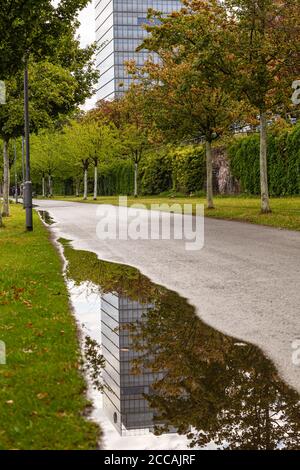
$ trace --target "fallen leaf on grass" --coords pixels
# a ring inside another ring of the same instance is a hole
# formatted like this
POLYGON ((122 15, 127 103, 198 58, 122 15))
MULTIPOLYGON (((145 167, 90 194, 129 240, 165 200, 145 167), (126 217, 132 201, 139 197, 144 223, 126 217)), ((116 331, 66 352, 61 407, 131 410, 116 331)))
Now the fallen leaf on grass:
POLYGON ((48 397, 48 393, 39 393, 38 395, 37 393, 37 398, 40 400, 42 400, 48 397))
POLYGON ((23 353, 27 354, 31 354, 34 352, 30 349, 23 349, 23 353))

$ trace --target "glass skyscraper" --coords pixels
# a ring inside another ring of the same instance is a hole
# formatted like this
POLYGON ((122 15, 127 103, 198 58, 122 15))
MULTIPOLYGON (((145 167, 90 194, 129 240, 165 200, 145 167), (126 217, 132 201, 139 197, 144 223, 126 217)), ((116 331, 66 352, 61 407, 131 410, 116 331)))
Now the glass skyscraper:
POLYGON ((97 66, 100 71, 101 75, 98 86, 98 99, 114 99, 120 96, 128 89, 131 80, 127 73, 123 62, 134 59, 138 65, 142 65, 149 54, 147 51, 136 52, 136 48, 140 45, 147 32, 143 29, 143 25, 147 23, 147 13, 149 8, 155 9, 164 13, 169 13, 179 9, 182 5, 180 0, 96 0, 96 38, 99 49, 97 57, 97 66))

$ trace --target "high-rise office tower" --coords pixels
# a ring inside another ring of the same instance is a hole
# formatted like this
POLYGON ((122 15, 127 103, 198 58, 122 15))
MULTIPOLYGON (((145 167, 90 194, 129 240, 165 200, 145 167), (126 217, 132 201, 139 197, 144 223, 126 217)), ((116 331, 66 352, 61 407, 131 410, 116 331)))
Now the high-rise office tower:
POLYGON ((98 99, 113 99, 121 96, 130 84, 130 78, 126 72, 125 61, 134 59, 138 65, 142 65, 149 54, 147 51, 136 52, 136 48, 140 45, 147 32, 143 29, 143 25, 147 23, 147 13, 149 8, 155 9, 164 13, 169 13, 179 9, 182 5, 180 0, 95 0, 96 6, 96 40, 100 48, 97 57, 97 66, 101 74, 98 87, 98 99))

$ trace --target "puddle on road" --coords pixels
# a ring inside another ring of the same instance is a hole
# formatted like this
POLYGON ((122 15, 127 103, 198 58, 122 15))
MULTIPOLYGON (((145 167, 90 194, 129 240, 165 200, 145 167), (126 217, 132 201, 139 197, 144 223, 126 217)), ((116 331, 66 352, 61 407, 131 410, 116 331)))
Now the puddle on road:
MULTIPOLYGON (((93 253, 74 250, 67 241, 61 240, 68 263, 67 274, 71 294, 77 314, 91 338, 101 344, 101 371, 94 368, 92 375, 100 379, 103 387, 100 404, 117 436, 138 436, 150 433, 160 436, 150 445, 158 447, 161 439, 163 448, 168 445, 164 439, 169 436, 178 438, 176 431, 187 444, 199 448, 256 449, 300 449, 300 413, 299 394, 283 382, 271 361, 256 347, 220 333, 201 321, 187 301, 175 293, 153 283, 134 268, 101 261, 93 253)), ((128 448, 134 448, 138 438, 132 437, 127 442, 128 448)))
POLYGON ((48 225, 52 225, 56 223, 55 222, 54 220, 47 211, 38 210, 38 213, 43 222, 48 225))

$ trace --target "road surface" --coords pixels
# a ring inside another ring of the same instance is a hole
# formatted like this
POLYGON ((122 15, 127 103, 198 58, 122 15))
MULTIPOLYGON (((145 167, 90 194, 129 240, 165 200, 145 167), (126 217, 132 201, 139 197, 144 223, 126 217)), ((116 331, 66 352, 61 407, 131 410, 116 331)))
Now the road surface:
MULTIPOLYGON (((75 248, 94 252, 102 259, 134 266, 154 281, 176 291, 194 305, 201 319, 222 332, 257 345, 273 360, 283 378, 300 392, 300 369, 291 358, 297 358, 297 353, 293 349, 293 343, 300 338, 300 233, 243 223, 209 219, 205 219, 205 244, 203 249, 198 251, 186 251, 183 241, 141 240, 136 241, 98 240, 96 229, 99 219, 97 211, 100 206, 60 201, 35 201, 39 209, 48 211, 57 223, 52 228, 56 237, 63 237, 72 241, 75 248)), ((119 222, 125 224, 127 208, 119 211, 119 222)), ((112 218, 116 209, 111 206, 105 206, 112 218)), ((141 211, 141 217, 147 218, 148 211, 141 211)))

